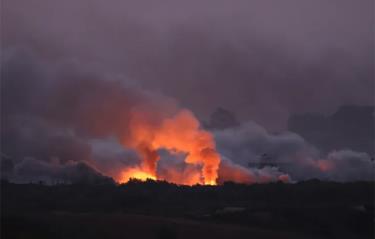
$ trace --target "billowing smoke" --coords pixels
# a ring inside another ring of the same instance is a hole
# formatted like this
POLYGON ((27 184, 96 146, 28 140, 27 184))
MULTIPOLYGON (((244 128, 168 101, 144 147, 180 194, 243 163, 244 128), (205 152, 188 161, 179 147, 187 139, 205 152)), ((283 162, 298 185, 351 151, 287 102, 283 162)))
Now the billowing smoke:
POLYGON ((72 161, 61 164, 58 159, 48 162, 31 158, 26 157, 20 162, 13 166, 9 175, 8 174, 8 179, 18 183, 28 183, 32 182, 37 183, 45 183, 49 184, 64 183, 87 183, 91 184, 114 183, 113 179, 109 177, 105 176, 100 173, 93 167, 84 162, 76 162, 72 161))
MULTIPOLYGON (((2 0, 2 21, 1 34, 3 47, 27 47, 33 49, 48 62, 73 61, 78 63, 80 70, 84 67, 112 74, 111 79, 128 75, 144 88, 160 91, 177 99, 201 118, 205 118, 218 106, 233 110, 243 121, 254 120, 269 129, 285 129, 286 122, 290 114, 309 112, 330 113, 343 104, 372 104, 374 92, 374 28, 373 0, 313 0, 271 0, 233 1, 221 0, 175 1, 113 0, 38 0, 38 4, 28 0, 2 0)), ((30 80, 27 85, 35 84, 30 80)))
POLYGON ((159 157, 157 150, 163 148, 176 152, 187 153, 186 162, 202 166, 202 182, 212 184, 216 181, 220 157, 215 151, 215 144, 210 133, 200 129, 199 122, 189 110, 179 110, 174 101, 165 97, 142 91, 133 87, 128 87, 117 81, 103 79, 93 74, 86 74, 71 68, 49 65, 35 59, 31 54, 20 54, 9 51, 3 60, 2 83, 2 136, 4 144, 2 148, 7 155, 21 158, 29 156, 48 161, 53 157, 57 157, 63 161, 75 160, 80 161, 90 161, 90 150, 86 140, 98 138, 114 137, 126 147, 135 150, 140 158, 140 169, 150 175, 156 176, 156 170, 159 157))
POLYGON ((330 115, 323 115, 320 113, 309 113, 291 116, 288 122, 288 128, 289 130, 297 133, 324 152, 327 153, 333 150, 345 148, 349 148, 355 151, 365 152, 374 157, 375 143, 375 106, 347 105, 343 105, 334 113, 330 115))
POLYGON ((327 154, 321 152, 315 147, 307 142, 301 137, 294 133, 288 132, 273 134, 269 133, 265 129, 253 122, 249 122, 236 127, 228 128, 214 132, 218 150, 222 155, 232 160, 243 167, 249 167, 261 169, 271 168, 276 169, 289 175, 292 180, 305 180, 315 178, 327 180, 340 181, 374 180, 375 161, 366 153, 357 152, 346 149, 342 149, 335 150, 327 154))
POLYGON ((250 168, 233 163, 230 159, 224 159, 221 163, 219 171, 219 178, 217 182, 222 183, 229 181, 240 183, 248 184, 259 183, 275 182, 277 181, 288 182, 292 181, 289 175, 281 172, 275 167, 268 167, 268 166, 260 168, 250 168))
POLYGON ((81 181, 77 175, 82 173, 82 177, 101 178, 101 173, 110 176, 120 183, 132 177, 143 179, 150 178, 170 181, 179 184, 212 184, 233 181, 243 183, 258 183, 274 181, 289 181, 316 178, 340 181, 363 180, 373 180, 374 163, 369 155, 348 150, 338 150, 324 154, 297 134, 289 132, 270 134, 267 130, 253 122, 240 124, 231 114, 223 109, 218 113, 220 120, 210 122, 213 134, 203 128, 192 112, 178 106, 176 101, 157 93, 148 92, 133 85, 129 79, 114 80, 109 76, 87 71, 73 63, 50 64, 39 59, 30 51, 7 49, 2 59, 1 108, 2 112, 1 129, 2 175, 18 181, 34 180, 81 181), (223 123, 226 119, 230 119, 230 124, 223 123))
POLYGON ((373 159, 367 154, 353 151, 349 150, 342 150, 338 151, 334 151, 330 153, 323 159, 318 160, 317 163, 320 170, 319 175, 314 176, 328 180, 343 181, 355 181, 364 180, 368 181, 375 180, 375 163, 373 159))
POLYGON ((56 181, 82 181, 76 175, 81 174, 85 178, 101 178, 102 174, 110 176, 120 183, 134 177, 142 179, 150 178, 170 181, 179 184, 214 184, 229 181, 244 183, 258 183, 274 181, 289 181, 316 178, 340 181, 363 180, 372 180, 374 163, 366 153, 360 153, 349 150, 338 150, 324 154, 297 134, 289 132, 271 134, 265 129, 255 123, 251 122, 241 124, 224 109, 215 115, 224 115, 222 120, 209 122, 213 133, 203 128, 192 112, 179 106, 176 101, 160 94, 142 90, 127 79, 117 80, 110 76, 88 71, 73 62, 48 63, 36 57, 32 51, 7 49, 2 57, 1 114, 1 133, 2 169, 2 175, 18 181, 37 180, 56 181), (223 123, 226 119, 230 119, 230 124, 223 123))
MULTIPOLYGON (((9 51, 3 60, 2 85, 2 143, 2 149, 5 154, 24 162, 24 157, 35 157, 39 160, 50 161, 57 158, 63 162, 78 161, 85 161, 96 164, 92 158, 90 141, 97 139, 114 138, 126 149, 135 151, 139 159, 133 168, 124 164, 124 172, 113 176, 120 181, 125 181, 132 177, 147 178, 160 178, 157 173, 158 163, 160 159, 159 150, 164 149, 174 154, 185 154, 184 163, 196 167, 194 181, 189 176, 186 183, 179 178, 178 182, 186 184, 216 184, 220 162, 220 156, 216 151, 216 147, 212 134, 200 127, 200 123, 195 117, 192 112, 186 109, 180 109, 174 100, 133 87, 126 86, 118 81, 108 80, 98 75, 85 73, 70 67, 55 66, 39 61, 31 53, 25 54, 9 51)), ((162 179, 173 180, 175 172, 168 172, 169 168, 165 168, 162 179)), ((50 170, 44 163, 40 163, 41 173, 50 170)))

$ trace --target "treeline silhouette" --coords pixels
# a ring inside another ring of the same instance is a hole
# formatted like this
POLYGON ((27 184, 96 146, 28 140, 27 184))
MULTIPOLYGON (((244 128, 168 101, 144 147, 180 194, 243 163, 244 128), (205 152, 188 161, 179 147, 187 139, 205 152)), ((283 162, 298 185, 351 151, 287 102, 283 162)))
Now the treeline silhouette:
MULTIPOLYGON (((3 180, 1 184, 1 210, 2 238, 29 238, 31 234, 39 238, 58 237, 59 233, 68 232, 70 238, 83 238, 82 232, 75 224, 91 220, 90 218, 112 215, 141 215, 153 218, 160 222, 166 219, 181 218, 201 223, 211 223, 223 225, 237 225, 247 228, 259 228, 263 230, 282 231, 289 233, 300 233, 304 235, 314 235, 320 238, 372 238, 374 231, 374 182, 358 182, 348 183, 322 182, 318 180, 313 180, 292 184, 278 183, 245 185, 228 182, 218 186, 180 186, 166 182, 149 180, 145 182, 133 180, 125 184, 106 183, 102 184, 89 184, 85 183, 46 185, 42 183, 20 184, 11 183, 3 180), (56 220, 53 224, 48 218, 52 217, 56 220), (88 218, 78 219, 83 215, 88 218), (67 215, 72 218, 66 219, 67 215)), ((177 238, 177 232, 169 226, 161 224, 158 230, 162 238, 177 238)), ((143 224, 141 219, 137 224, 143 224)), ((131 219, 129 223, 136 223, 131 219)), ((105 223, 101 226, 106 227, 105 223)))

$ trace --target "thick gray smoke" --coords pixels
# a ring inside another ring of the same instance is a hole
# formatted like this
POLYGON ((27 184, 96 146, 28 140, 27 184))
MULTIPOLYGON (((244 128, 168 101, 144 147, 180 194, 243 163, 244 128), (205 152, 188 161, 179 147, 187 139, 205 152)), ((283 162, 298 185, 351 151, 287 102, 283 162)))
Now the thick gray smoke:
MULTIPOLYGON (((2 161, 12 161, 16 168, 24 168, 25 158, 33 158, 33 168, 40 168, 41 172, 46 172, 50 169, 55 171, 56 164, 49 166, 51 162, 57 158, 64 170, 68 170, 72 167, 64 168, 70 161, 83 162, 100 167, 101 171, 111 175, 115 173, 114 169, 137 163, 138 159, 135 153, 119 145, 127 136, 129 128, 129 114, 138 107, 145 108, 156 121, 174 111, 176 106, 174 101, 159 94, 153 94, 134 87, 127 86, 124 81, 108 80, 102 75, 92 72, 86 72, 74 65, 67 66, 62 63, 55 65, 44 62, 34 55, 33 51, 8 49, 3 53, 1 77, 1 143, 2 161)), ((27 178, 34 179, 31 175, 40 171, 24 170, 26 178, 21 177, 21 181, 27 178)), ((60 179, 59 173, 52 173, 43 178, 55 176, 60 179)), ((14 170, 18 179, 20 175, 14 170)), ((5 169, 3 174, 9 174, 5 169)), ((28 163, 26 169, 30 168, 28 163)))
POLYGON ((311 113, 291 116, 288 122, 288 126, 289 130, 297 133, 326 153, 333 150, 343 148, 349 148, 355 151, 365 152, 374 157, 375 143, 375 106, 363 106, 347 105, 339 108, 334 114, 326 116, 318 113, 311 113))
POLYGON ((249 122, 237 127, 222 129, 214 132, 219 152, 236 163, 245 167, 260 168, 275 168, 287 174, 294 180, 305 180, 315 178, 327 180, 340 181, 374 180, 375 161, 366 153, 357 152, 347 149, 341 149, 335 150, 326 154, 321 152, 298 135, 294 133, 288 132, 277 134, 272 134, 268 132, 262 127, 253 122, 249 122))
POLYGON ((311 111, 327 113, 344 104, 373 104, 374 87, 373 26, 373 0, 354 1, 350 0, 314 0, 229 1, 217 0, 187 1, 161 1, 75 0, 61 1, 41 0, 37 2, 25 0, 2 0, 2 47, 29 47, 50 62, 58 62, 63 59, 78 62, 80 66, 117 76, 132 77, 140 86, 158 91, 175 98, 202 118, 206 117, 218 106, 234 110, 243 121, 254 120, 267 128, 284 129, 290 113, 311 111))
POLYGON ((114 183, 113 179, 100 173, 94 166, 90 165, 83 161, 78 162, 72 161, 61 163, 58 158, 51 159, 50 161, 45 161, 38 159, 27 157, 18 162, 15 161, 11 158, 5 155, 2 155, 1 162, 1 178, 9 180, 18 183, 36 183, 57 184, 62 183, 66 184, 73 183, 98 184, 103 184, 114 183))
MULTIPOLYGON (((2 176, 16 176, 21 180, 37 180, 41 178, 71 180, 61 176, 85 162, 108 176, 117 174, 116 168, 138 164, 139 158, 134 152, 121 146, 128 133, 129 113, 136 107, 146 108, 156 121, 175 112, 179 102, 204 119, 218 106, 230 109, 240 117, 240 121, 224 110, 218 110, 219 119, 208 122, 208 128, 215 131, 218 147, 224 158, 221 181, 234 178, 239 175, 224 175, 224 168, 235 168, 247 175, 243 182, 260 182, 266 179, 286 181, 289 175, 292 180, 315 178, 344 181, 372 179, 373 162, 368 155, 350 150, 353 141, 343 139, 354 134, 337 134, 343 128, 327 127, 335 130, 329 134, 331 144, 329 150, 317 143, 323 137, 305 137, 289 132, 276 135, 269 133, 268 129, 285 132, 287 120, 291 114, 311 111, 325 114, 333 111, 343 104, 372 104, 374 92, 373 69, 373 2, 369 0, 298 1, 294 0, 265 2, 260 0, 231 2, 211 0, 178 2, 172 1, 162 5, 156 1, 102 1, 94 0, 52 1, 2 0, 1 52, 1 130, 2 176)), ((353 127, 361 141, 353 149, 366 150, 371 146, 373 136, 360 127, 353 127)), ((178 164, 180 175, 194 169, 178 164)), ((166 156, 158 169, 163 172, 163 164, 171 163, 166 156)))
MULTIPOLYGON (((83 73, 73 66, 65 67, 49 65, 28 53, 11 50, 5 54, 3 61, 1 93, 2 101, 1 141, 2 159, 4 166, 10 161, 13 166, 5 167, 2 174, 19 181, 34 180, 80 181, 74 176, 81 172, 80 168, 90 166, 79 166, 81 161, 94 166, 107 175, 117 175, 122 168, 135 165, 140 162, 136 153, 123 147, 120 143, 127 136, 130 111, 136 107, 147 107, 147 111, 157 120, 175 110, 177 104, 169 98, 125 85, 119 81, 107 80, 99 74, 83 73)), ((235 180, 239 182, 249 183, 281 180, 285 181, 317 178, 342 181, 361 180, 372 180, 374 163, 366 153, 359 153, 348 150, 333 151, 327 155, 321 154, 319 150, 294 133, 288 132, 277 134, 269 134, 267 130, 253 122, 239 124, 231 113, 222 109, 212 115, 220 120, 210 120, 210 125, 213 129, 218 149, 223 159, 219 173, 219 181, 235 180), (216 123, 220 127, 214 127, 216 123)), ((171 173, 185 177, 195 170, 181 161, 168 160, 168 154, 161 162, 158 171, 166 177, 171 173), (177 172, 166 172, 164 165, 175 164, 177 172)))
POLYGON ((291 182, 292 180, 288 174, 280 171, 277 167, 271 166, 265 166, 260 168, 254 167, 250 168, 246 166, 242 166, 223 156, 222 157, 222 161, 219 170, 219 174, 218 183, 224 183, 230 181, 240 183, 250 184, 257 183, 265 183, 282 181, 283 182, 291 182))

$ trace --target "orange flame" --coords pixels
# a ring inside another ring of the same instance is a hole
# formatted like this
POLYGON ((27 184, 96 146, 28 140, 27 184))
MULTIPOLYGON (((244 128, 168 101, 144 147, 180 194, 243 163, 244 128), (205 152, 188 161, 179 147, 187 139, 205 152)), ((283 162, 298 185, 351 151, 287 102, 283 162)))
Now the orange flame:
POLYGON ((122 172, 118 181, 121 183, 123 183, 127 182, 131 179, 137 179, 143 181, 145 181, 149 179, 154 180, 156 180, 156 177, 153 175, 147 173, 138 168, 128 168, 122 172))
POLYGON ((169 173, 170 177, 168 181, 177 181, 181 184, 190 184, 203 183, 207 185, 216 185, 216 181, 218 177, 218 170, 221 158, 216 151, 216 146, 212 135, 207 131, 200 128, 199 122, 191 112, 187 110, 181 110, 171 117, 163 119, 159 122, 153 122, 147 118, 143 112, 134 112, 130 121, 130 131, 129 138, 123 142, 126 146, 135 149, 141 157, 142 162, 139 169, 135 170, 125 170, 122 177, 121 181, 125 181, 132 177, 142 179, 146 176, 151 178, 158 179, 157 170, 157 164, 160 158, 157 150, 162 149, 168 150, 171 153, 182 153, 186 154, 185 163, 193 165, 201 166, 201 177, 194 174, 194 177, 189 177, 185 180, 179 179, 173 171, 169 173))

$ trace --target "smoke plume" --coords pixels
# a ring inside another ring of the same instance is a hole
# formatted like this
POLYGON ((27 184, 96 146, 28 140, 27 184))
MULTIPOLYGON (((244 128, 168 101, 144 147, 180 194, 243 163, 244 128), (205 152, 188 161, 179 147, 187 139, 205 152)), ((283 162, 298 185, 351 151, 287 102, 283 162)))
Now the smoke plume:
POLYGON ((112 74, 113 78, 125 76, 133 78, 141 87, 158 91, 175 98, 201 118, 205 118, 218 106, 233 110, 243 121, 254 120, 269 129, 285 129, 289 114, 310 112, 330 113, 343 104, 372 104, 374 92, 374 55, 373 12, 374 4, 372 0, 355 1, 351 0, 300 0, 239 1, 231 2, 219 0, 183 1, 158 1, 128 0, 124 1, 112 0, 67 0, 63 1, 39 0, 39 4, 26 0, 2 0, 2 44, 3 48, 24 47, 32 49, 49 62, 54 63, 67 60, 77 62, 79 66, 112 74))
POLYGON ((65 162, 73 160, 80 161, 92 161, 89 140, 113 137, 126 148, 135 151, 139 158, 139 166, 124 170, 128 177, 142 177, 158 178, 157 167, 160 158, 158 150, 164 149, 176 154, 185 154, 185 163, 201 167, 199 177, 192 183, 190 178, 188 183, 216 184, 220 162, 220 156, 216 151, 216 147, 212 134, 201 128, 200 124, 191 111, 179 108, 175 101, 166 97, 141 90, 134 87, 127 87, 123 83, 93 74, 86 74, 73 68, 44 65, 30 54, 8 53, 10 58, 4 61, 2 75, 3 80, 2 91, 3 127, 2 138, 6 139, 2 148, 7 155, 20 158, 31 157, 36 157, 40 160, 50 161, 54 156, 65 162), (32 86, 27 87, 32 79, 32 86), (43 69, 48 67, 48 73, 43 69), (83 151, 82 147, 88 147, 83 151))
POLYGON ((217 130, 214 132, 219 153, 225 157, 229 158, 235 163, 244 167, 251 167, 259 169, 272 168, 276 169, 290 176, 292 180, 304 180, 316 178, 335 181, 343 181, 374 180, 374 176, 375 162, 367 153, 357 152, 347 149, 342 149, 334 150, 328 153, 324 153, 295 133, 289 132, 285 132, 277 134, 272 134, 268 132, 262 127, 253 122, 248 122, 237 127, 229 128, 222 130, 217 130))
MULTIPOLYGON (((246 183, 300 180, 315 178, 344 181, 370 179, 373 162, 367 154, 356 152, 371 149, 374 136, 359 122, 350 122, 361 126, 343 132, 343 127, 330 127, 338 122, 328 119, 326 135, 332 135, 330 146, 318 136, 308 137, 300 129, 301 135, 286 131, 286 122, 291 114, 309 112, 329 113, 344 104, 364 105, 373 103, 374 88, 373 73, 373 1, 334 0, 330 1, 239 1, 234 2, 211 0, 159 3, 155 1, 105 1, 89 0, 61 1, 41 0, 40 4, 25 0, 4 0, 2 4, 1 51, 1 130, 2 176, 15 174, 14 168, 30 168, 30 160, 43 171, 54 170, 56 158, 62 168, 83 162, 119 182, 125 181, 136 174, 140 178, 156 178, 180 184, 214 184, 229 180, 246 183), (206 128, 202 128, 199 119, 204 119, 218 106, 229 109, 216 111, 217 119, 207 123, 206 128), (340 138, 352 137, 354 131, 362 131, 356 134, 362 140, 336 140, 340 138), (269 129, 284 132, 276 135, 269 133, 269 129), (231 116, 230 111, 237 113, 240 120, 231 116)), ((38 170, 18 170, 31 178, 38 170)), ((60 175, 52 172, 48 178, 60 175)))

